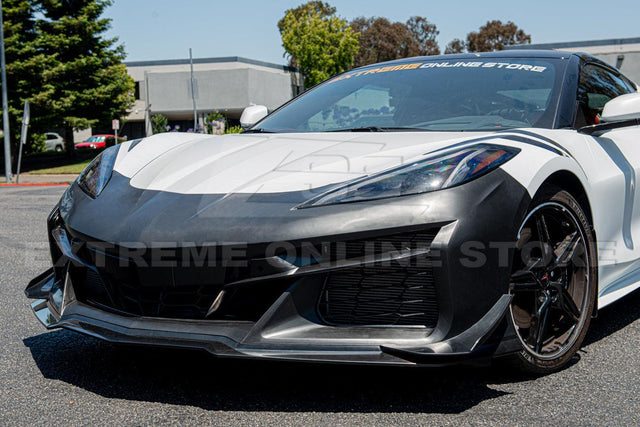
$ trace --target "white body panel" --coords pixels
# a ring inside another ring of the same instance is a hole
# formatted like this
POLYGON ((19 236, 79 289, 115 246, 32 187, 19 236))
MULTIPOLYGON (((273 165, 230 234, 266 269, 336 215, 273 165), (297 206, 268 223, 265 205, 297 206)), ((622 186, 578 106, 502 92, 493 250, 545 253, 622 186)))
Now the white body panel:
MULTIPOLYGON (((141 142, 140 146, 128 153, 128 145, 121 149, 114 170, 131 179, 131 185, 137 188, 186 194, 269 193, 306 190, 342 182, 404 164, 427 153, 447 146, 462 140, 459 133, 403 133, 400 139, 397 134, 342 133, 286 134, 273 135, 265 134, 240 134, 217 137, 192 134, 173 134, 156 135, 141 142)), ((487 133, 464 133, 465 138, 481 136, 487 133)))
POLYGON ((608 122, 640 118, 640 93, 629 93, 613 99, 605 104, 602 114, 601 120, 604 122, 608 122))

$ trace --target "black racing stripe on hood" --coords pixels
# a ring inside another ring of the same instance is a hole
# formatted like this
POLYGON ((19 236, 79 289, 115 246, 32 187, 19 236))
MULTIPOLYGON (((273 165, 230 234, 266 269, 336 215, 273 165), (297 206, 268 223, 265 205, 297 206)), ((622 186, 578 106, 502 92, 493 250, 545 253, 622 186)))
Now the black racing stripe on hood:
POLYGON ((137 145, 145 139, 146 138, 139 138, 132 141, 129 147, 128 152, 132 151, 137 145))
POLYGON ((542 140, 554 146, 560 150, 561 151, 567 153, 570 157, 574 157, 568 151, 568 150, 555 141, 547 137, 531 132, 523 130, 511 130, 510 133, 516 133, 528 136, 531 136, 542 140))
POLYGON ((552 152, 560 156, 564 155, 567 151, 562 151, 532 138, 516 135, 508 135, 495 135, 476 138, 468 140, 437 150, 433 152, 425 153, 425 155, 432 155, 432 154, 450 150, 459 147, 467 146, 475 143, 493 140, 497 138, 506 139, 535 146, 552 152))

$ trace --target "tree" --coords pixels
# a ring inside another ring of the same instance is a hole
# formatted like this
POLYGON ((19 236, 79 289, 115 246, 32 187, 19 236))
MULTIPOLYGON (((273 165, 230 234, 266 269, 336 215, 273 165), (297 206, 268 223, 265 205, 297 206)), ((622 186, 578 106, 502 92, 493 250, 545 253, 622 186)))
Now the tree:
POLYGON ((489 21, 489 22, 480 28, 478 32, 468 33, 467 38, 466 49, 470 52, 485 52, 497 50, 503 50, 506 45, 515 45, 531 43, 531 36, 527 34, 511 21, 504 24, 500 20, 489 21))
POLYGON ((438 32, 435 25, 429 23, 426 18, 414 16, 405 23, 397 22, 390 22, 387 18, 377 17, 367 18, 363 17, 355 18, 350 24, 355 32, 360 33, 359 50, 355 57, 355 66, 362 66, 374 63, 409 57, 413 56, 439 54, 439 50, 436 40, 438 32))
POLYGON ((360 17, 355 19, 351 22, 351 26, 355 32, 360 33, 360 46, 359 50, 355 56, 355 66, 357 67, 379 62, 387 61, 395 59, 419 55, 419 49, 407 27, 403 24, 398 22, 393 23, 385 18, 370 18, 360 17))
POLYGON ((47 69, 42 75, 42 89, 33 98, 34 103, 42 117, 48 124, 64 127, 67 144, 67 152, 73 153, 73 130, 87 128, 125 115, 134 103, 134 81, 128 74, 122 62, 125 56, 123 45, 117 45, 117 38, 108 39, 104 38, 104 33, 110 26, 110 20, 101 17, 105 8, 111 4, 111 0, 40 0, 42 17, 37 22, 39 50, 47 57, 47 69))
POLYGON ((444 54, 450 54, 461 53, 465 51, 465 42, 459 39, 454 39, 446 46, 444 54))
POLYGON ((279 20, 277 25, 281 35, 283 33, 285 26, 285 18, 287 14, 291 12, 297 20, 306 17, 311 17, 313 14, 317 14, 322 18, 332 17, 337 12, 336 8, 325 2, 313 0, 294 8, 285 10, 284 17, 279 20))
MULTIPOLYGON (((290 12, 294 15, 296 19, 300 19, 304 17, 310 17, 313 13, 317 14, 321 17, 324 18, 332 16, 336 13, 336 8, 325 2, 313 0, 294 8, 285 10, 284 15, 285 17, 290 12)), ((283 16, 278 22, 278 28, 281 36, 284 30, 284 23, 285 19, 283 16)), ((289 65, 296 68, 298 65, 297 58, 290 56, 289 61, 289 65)))
POLYGON ((435 24, 431 24, 425 17, 413 16, 405 23, 415 42, 417 43, 420 55, 426 56, 429 55, 440 55, 440 50, 436 38, 439 33, 435 24))
POLYGON ((334 15, 326 16, 311 8, 308 12, 298 16, 290 9, 282 20, 282 35, 283 47, 291 58, 296 58, 298 67, 301 71, 305 79, 305 86, 310 87, 334 75, 351 68, 354 56, 358 49, 358 37, 345 20, 334 15))
MULTIPOLYGON (((32 2, 28 0, 3 0, 2 5, 8 94, 12 152, 15 153, 18 147, 24 100, 30 100, 34 92, 41 84, 41 75, 45 68, 44 55, 38 53, 36 42, 37 35, 32 2)), ((32 109, 32 116, 30 132, 42 130, 41 121, 32 109)), ((40 144, 35 143, 32 147, 31 141, 39 141, 37 137, 28 139, 29 143, 24 150, 31 151, 40 144)))

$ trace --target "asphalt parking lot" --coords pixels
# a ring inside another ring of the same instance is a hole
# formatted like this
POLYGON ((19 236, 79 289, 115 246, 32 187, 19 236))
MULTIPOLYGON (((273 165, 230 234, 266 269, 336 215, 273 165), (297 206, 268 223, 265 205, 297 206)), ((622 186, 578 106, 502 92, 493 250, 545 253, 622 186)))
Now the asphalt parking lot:
POLYGON ((171 424, 318 425, 423 425, 427 424, 558 425, 640 425, 640 291, 602 310, 594 322, 578 360, 562 372, 539 378, 524 378, 508 371, 504 367, 444 369, 382 368, 221 360, 201 352, 116 346, 70 332, 58 330, 47 332, 33 316, 23 292, 28 281, 48 267, 45 219, 65 187, 0 188, 0 272, 0 424, 171 424))

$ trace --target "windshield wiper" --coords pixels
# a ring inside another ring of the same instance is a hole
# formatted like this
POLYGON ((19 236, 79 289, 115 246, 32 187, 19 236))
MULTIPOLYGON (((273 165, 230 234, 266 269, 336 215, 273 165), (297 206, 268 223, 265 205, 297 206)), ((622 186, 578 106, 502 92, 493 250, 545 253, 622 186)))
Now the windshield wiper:
POLYGON ((272 131, 260 128, 256 128, 254 129, 249 129, 242 132, 244 133, 275 133, 272 131))
MULTIPOLYGON (((389 127, 367 126, 364 127, 359 127, 339 129, 326 131, 327 132, 379 132, 402 131, 412 132, 415 131, 430 131, 427 129, 416 127, 389 127)), ((248 129, 242 133, 278 133, 278 130, 268 130, 261 128, 256 128, 252 129, 248 129)))
POLYGON ((384 128, 376 126, 367 126, 363 127, 359 127, 340 129, 328 131, 331 132, 385 132, 387 128, 384 128))
POLYGON ((388 127, 368 126, 363 127, 358 127, 332 130, 328 132, 378 132, 401 131, 427 131, 427 129, 414 127, 388 127))

